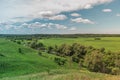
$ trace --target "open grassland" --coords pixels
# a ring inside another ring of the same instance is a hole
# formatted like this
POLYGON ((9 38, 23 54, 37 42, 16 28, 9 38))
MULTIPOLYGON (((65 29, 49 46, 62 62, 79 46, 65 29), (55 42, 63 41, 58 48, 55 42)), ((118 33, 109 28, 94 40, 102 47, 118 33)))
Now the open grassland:
MULTIPOLYGON (((10 41, 4 39, 0 39, 0 77, 13 76, 26 74, 31 73, 42 72, 47 70, 48 69, 54 69, 58 68, 57 64, 55 63, 54 62, 54 61, 47 57, 47 59, 45 53, 44 56, 39 56, 37 52, 37 51, 34 50, 30 48, 20 45, 17 44, 10 41), (22 53, 19 53, 18 49, 21 48, 22 53)), ((50 57, 55 57, 51 55, 50 55, 46 55, 50 57)))
POLYGON ((56 38, 42 39, 38 41, 43 42, 43 44, 45 44, 47 46, 51 46, 64 44, 65 42, 65 44, 80 43, 82 45, 88 46, 92 46, 96 48, 105 48, 107 50, 114 51, 112 52, 120 51, 120 37, 101 37, 101 40, 95 40, 95 38, 90 38, 92 37, 88 38, 83 37, 79 38, 56 38))

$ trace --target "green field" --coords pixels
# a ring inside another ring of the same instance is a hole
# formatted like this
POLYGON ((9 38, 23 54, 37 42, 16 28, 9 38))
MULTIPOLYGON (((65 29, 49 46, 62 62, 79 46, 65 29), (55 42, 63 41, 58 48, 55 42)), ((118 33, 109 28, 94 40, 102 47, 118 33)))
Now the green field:
MULTIPOLYGON (((71 68, 69 68, 69 64, 67 61, 67 64, 63 66, 59 66, 54 62, 53 57, 59 57, 51 54, 43 53, 43 55, 41 56, 37 54, 39 53, 35 50, 21 44, 22 45, 20 45, 9 40, 3 39, 1 37, 0 42, 0 80, 119 80, 120 78, 120 76, 115 76, 106 74, 90 72, 87 70, 83 68, 79 69, 77 64, 73 63, 72 66, 73 66, 71 70, 71 68), (19 53, 18 49, 21 48, 22 53, 19 53)), ((92 46, 96 48, 100 48, 104 47, 106 50, 115 51, 115 52, 120 51, 120 37, 102 37, 101 40, 94 40, 94 38, 54 38, 44 39, 40 39, 39 42, 42 42, 44 45, 49 46, 60 45, 66 43, 66 44, 79 43, 86 46, 92 46)))
MULTIPOLYGON (((23 45, 19 45, 10 41, 4 39, 0 39, 0 54, 4 55, 2 56, 0 56, 0 77, 6 77, 20 75, 31 73, 42 72, 49 68, 50 69, 55 69, 57 68, 57 64, 55 64, 53 60, 50 60, 50 58, 46 58, 45 56, 43 57, 38 55, 37 53, 38 52, 30 48, 22 46, 23 45), (18 52, 18 48, 21 48, 23 52, 22 54, 18 52)), ((51 57, 50 55, 47 56, 51 57)))
POLYGON ((92 46, 96 48, 106 48, 104 49, 109 50, 115 52, 113 51, 117 52, 115 51, 120 51, 120 37, 101 37, 101 40, 96 40, 93 38, 86 38, 80 37, 82 38, 57 38, 43 39, 38 41, 42 42, 47 46, 51 46, 64 44, 65 43, 70 44, 75 43, 79 43, 86 46, 92 46))

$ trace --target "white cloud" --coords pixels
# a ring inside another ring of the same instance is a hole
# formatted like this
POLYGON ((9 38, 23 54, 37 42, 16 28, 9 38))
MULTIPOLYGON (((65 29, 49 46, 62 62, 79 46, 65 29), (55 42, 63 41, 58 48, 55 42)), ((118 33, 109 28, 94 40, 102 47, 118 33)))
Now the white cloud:
POLYGON ((34 22, 36 23, 31 23, 26 26, 26 27, 30 28, 34 28, 32 29, 37 28, 47 28, 47 23, 46 23, 34 22))
POLYGON ((120 17, 120 14, 116 14, 116 16, 120 17))
POLYGON ((72 13, 71 16, 76 17, 82 16, 80 14, 76 13, 72 13))
POLYGON ((67 26, 59 24, 52 23, 48 23, 48 25, 47 26, 51 28, 55 28, 59 30, 64 30, 68 28, 67 26))
POLYGON ((5 19, 24 16, 26 17, 29 16, 38 17, 38 18, 42 16, 43 17, 48 17, 52 15, 58 14, 62 12, 68 12, 78 10, 84 9, 88 9, 94 7, 94 6, 102 4, 111 2, 113 0, 1 0, 0 6, 0 10, 2 10, 1 15, 0 14, 1 19, 5 19), (8 14, 9 12, 9 16, 8 14))
POLYGON ((23 23, 23 24, 19 26, 19 27, 23 28, 21 27, 26 28, 24 27, 28 28, 32 28, 33 29, 37 28, 44 29, 42 28, 47 29, 53 29, 64 30, 68 28, 67 26, 53 23, 44 23, 37 22, 33 23, 29 23, 31 24, 23 23))
POLYGON ((71 19, 72 22, 80 23, 89 24, 96 24, 94 22, 88 19, 78 18, 74 18, 76 19, 71 19))
POLYGON ((60 30, 64 30, 67 29, 67 26, 58 24, 55 24, 55 27, 60 30))
POLYGON ((74 27, 72 27, 68 30, 73 31, 78 30, 74 27))
POLYGON ((0 26, 1 29, 4 30, 17 29, 20 27, 13 25, 10 23, 1 23, 0 26))
POLYGON ((104 9, 101 11, 106 12, 112 12, 112 10, 110 9, 104 9))
POLYGON ((84 9, 88 9, 93 8, 91 4, 86 4, 88 5, 85 5, 84 9))
POLYGON ((49 17, 49 20, 64 20, 68 18, 64 15, 57 15, 49 17))
POLYGON ((16 25, 3 23, 0 23, 0 28, 3 30, 11 30, 9 29, 16 30, 17 29, 18 30, 23 29, 27 29, 25 28, 30 29, 51 29, 62 30, 66 30, 69 28, 67 26, 59 24, 51 23, 44 23, 36 22, 34 23, 24 23, 18 26, 16 25))
POLYGON ((34 14, 33 17, 39 18, 38 17, 44 18, 48 18, 55 15, 52 11, 42 11, 38 12, 38 14, 34 14))

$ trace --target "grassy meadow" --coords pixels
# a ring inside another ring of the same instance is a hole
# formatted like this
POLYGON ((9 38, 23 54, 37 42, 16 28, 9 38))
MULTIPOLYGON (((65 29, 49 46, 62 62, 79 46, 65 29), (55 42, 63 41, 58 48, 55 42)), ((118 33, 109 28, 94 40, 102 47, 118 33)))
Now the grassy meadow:
MULTIPOLYGON (((18 44, 13 42, 8 39, 0 38, 0 80, 120 80, 120 76, 118 75, 112 75, 100 73, 91 72, 86 69, 82 68, 79 68, 77 64, 76 63, 72 63, 72 70, 69 66, 69 61, 63 66, 59 66, 53 61, 54 57, 58 57, 58 56, 50 54, 43 52, 42 56, 41 57, 38 53, 38 51, 28 47, 21 44, 18 44), (19 52, 19 48, 21 48, 21 53, 19 52)), ((101 37, 101 40, 95 40, 95 39, 91 37, 89 38, 85 38, 82 37, 78 38, 55 38, 43 39, 39 39, 39 42, 42 42, 45 46, 49 46, 60 45, 66 43, 66 44, 79 43, 86 46, 92 46, 96 48, 100 48, 104 47, 107 51, 119 52, 120 50, 120 37, 101 37)))
POLYGON ((94 40, 96 39, 91 37, 85 38, 86 37, 82 37, 78 38, 54 38, 46 39, 38 40, 43 43, 47 46, 61 45, 62 44, 67 43, 65 44, 79 43, 82 45, 88 46, 92 46, 98 48, 104 48, 109 51, 109 50, 112 51, 116 51, 114 52, 119 51, 120 51, 120 37, 101 37, 101 40, 94 40))
MULTIPOLYGON (((37 53, 38 52, 30 48, 22 46, 23 45, 19 45, 10 41, 4 39, 0 39, 0 56, 1 54, 0 59, 0 78, 2 77, 6 77, 19 75, 31 73, 42 72, 47 70, 45 69, 56 69, 58 66, 52 61, 54 60, 50 60, 50 58, 46 58, 45 56, 43 57, 38 55, 37 53), (21 48, 23 53, 19 53, 18 50, 20 48, 21 48)), ((50 55, 48 56, 50 57, 50 55)))

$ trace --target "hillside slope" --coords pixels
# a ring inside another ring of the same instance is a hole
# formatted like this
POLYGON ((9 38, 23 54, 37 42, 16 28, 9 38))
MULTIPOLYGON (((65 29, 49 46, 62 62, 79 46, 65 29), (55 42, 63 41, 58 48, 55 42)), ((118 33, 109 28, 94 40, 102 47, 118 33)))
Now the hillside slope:
POLYGON ((6 77, 20 75, 31 73, 39 72, 44 71, 48 69, 55 69, 57 68, 57 64, 55 63, 53 62, 55 61, 51 60, 50 59, 43 56, 38 55, 37 51, 34 50, 30 48, 20 45, 17 44, 10 41, 4 39, 0 39, 0 77, 6 77), (19 49, 20 47, 21 51, 19 53, 19 49))

